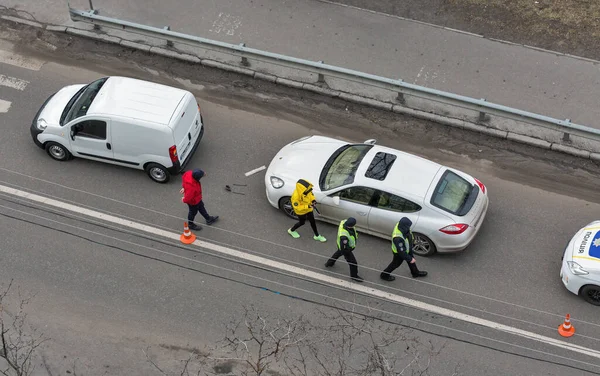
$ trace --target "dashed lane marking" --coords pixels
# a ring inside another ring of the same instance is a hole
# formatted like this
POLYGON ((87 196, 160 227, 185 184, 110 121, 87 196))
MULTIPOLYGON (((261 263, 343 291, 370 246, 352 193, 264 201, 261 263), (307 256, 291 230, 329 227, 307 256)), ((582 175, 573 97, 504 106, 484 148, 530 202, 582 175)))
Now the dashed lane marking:
POLYGON ((11 65, 30 70, 39 71, 41 67, 45 64, 45 62, 34 58, 26 57, 18 55, 11 51, 0 50, 0 63, 8 64, 11 65))
POLYGON ((0 113, 7 113, 11 106, 11 102, 0 99, 0 113))
POLYGON ((27 86, 29 83, 29 81, 7 76, 0 74, 0 85, 23 91, 27 86))
POLYGON ((252 170, 245 173, 246 178, 247 177, 261 171, 266 169, 266 165, 265 167, 264 165, 260 167, 252 170))
MULTIPOLYGON (((380 298, 385 300, 454 319, 488 328, 569 351, 600 359, 600 351, 573 343, 535 333, 467 314, 402 296, 328 275, 241 251, 220 245, 197 239, 192 245, 239 259, 281 270, 345 289, 367 295, 380 298)), ((75 213, 139 231, 180 242, 180 234, 168 231, 107 214, 13 188, 0 184, 0 192, 75 213)))

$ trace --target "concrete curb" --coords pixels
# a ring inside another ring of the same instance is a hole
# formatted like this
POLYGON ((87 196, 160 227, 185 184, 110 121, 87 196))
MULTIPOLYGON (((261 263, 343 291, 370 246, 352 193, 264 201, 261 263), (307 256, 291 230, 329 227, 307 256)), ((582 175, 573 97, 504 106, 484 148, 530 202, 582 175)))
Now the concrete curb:
POLYGON ((11 16, 1 16, 5 20, 54 32, 61 32, 119 45, 149 53, 154 53, 159 55, 192 63, 199 63, 204 66, 236 73, 271 82, 296 89, 306 90, 331 97, 392 112, 399 113, 462 129, 516 142, 581 158, 600 162, 600 153, 596 153, 542 140, 537 138, 492 128, 472 122, 419 110, 392 103, 332 89, 309 83, 293 80, 262 72, 209 59, 202 59, 197 56, 162 47, 151 46, 146 44, 132 41, 95 31, 57 25, 44 25, 40 23, 11 16))

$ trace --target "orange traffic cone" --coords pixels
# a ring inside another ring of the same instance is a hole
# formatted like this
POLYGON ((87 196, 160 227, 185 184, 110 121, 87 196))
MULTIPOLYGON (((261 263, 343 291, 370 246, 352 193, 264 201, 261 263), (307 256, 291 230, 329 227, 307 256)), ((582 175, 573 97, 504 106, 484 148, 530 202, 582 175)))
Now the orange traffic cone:
POLYGON ((182 235, 180 237, 181 242, 184 244, 189 244, 193 243, 196 239, 196 235, 191 232, 188 226, 188 222, 184 222, 184 231, 182 235))
POLYGON ((575 332, 575 328, 571 325, 570 320, 570 314, 567 314, 563 323, 558 327, 558 331, 561 336, 565 337, 569 337, 573 336, 575 332))

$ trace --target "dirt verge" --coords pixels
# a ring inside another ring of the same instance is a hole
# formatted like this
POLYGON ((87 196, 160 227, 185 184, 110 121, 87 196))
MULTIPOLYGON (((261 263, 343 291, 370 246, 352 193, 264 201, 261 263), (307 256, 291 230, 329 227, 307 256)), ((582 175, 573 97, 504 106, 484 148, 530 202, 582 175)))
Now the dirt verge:
POLYGON ((332 0, 335 2, 381 12, 479 34, 488 37, 537 47, 593 59, 600 60, 600 1, 595 0, 422 0, 332 0))

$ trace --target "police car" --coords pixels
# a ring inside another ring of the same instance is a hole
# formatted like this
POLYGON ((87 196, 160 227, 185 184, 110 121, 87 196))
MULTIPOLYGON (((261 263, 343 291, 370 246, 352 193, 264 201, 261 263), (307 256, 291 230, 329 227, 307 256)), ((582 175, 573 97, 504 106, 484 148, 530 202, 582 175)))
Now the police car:
POLYGON ((560 276, 566 288, 573 293, 581 296, 588 302, 595 305, 600 306, 600 221, 594 221, 578 231, 568 244, 564 252, 560 276))

